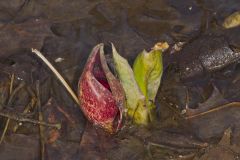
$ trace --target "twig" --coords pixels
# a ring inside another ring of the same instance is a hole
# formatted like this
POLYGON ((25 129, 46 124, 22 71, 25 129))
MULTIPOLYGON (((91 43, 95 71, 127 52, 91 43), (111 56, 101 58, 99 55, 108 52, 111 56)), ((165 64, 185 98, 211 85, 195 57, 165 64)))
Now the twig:
POLYGON ((6 133, 9 125, 10 119, 8 118, 5 124, 5 125, 2 135, 1 136, 0 143, 1 145, 3 141, 6 133))
MULTIPOLYGON (((44 134, 45 128, 41 125, 39 125, 40 142, 40 152, 41 160, 44 160, 45 158, 45 138, 44 134)), ((37 103, 38 113, 38 117, 39 121, 43 121, 43 115, 41 107, 40 95, 39 91, 40 93, 39 88, 39 81, 37 81, 36 85, 36 89, 37 103)))
POLYGON ((18 115, 14 115, 10 113, 2 112, 0 110, 0 116, 8 118, 16 121, 23 122, 31 123, 45 126, 50 127, 56 128, 57 129, 61 129, 61 125, 60 123, 50 124, 43 121, 40 121, 28 118, 22 117, 21 117, 18 115))
MULTIPOLYGON (((36 102, 36 98, 34 97, 32 97, 32 98, 29 103, 30 104, 27 104, 23 112, 23 115, 26 115, 29 111, 30 113, 30 109, 34 107, 32 106, 35 106, 36 102)), ((13 132, 15 133, 18 129, 20 125, 17 123, 13 128, 13 132)))
MULTIPOLYGON (((9 91, 9 97, 7 105, 8 104, 9 106, 10 102, 11 104, 12 98, 14 94, 12 94, 13 90, 14 76, 14 74, 12 74, 11 77, 9 91)), ((5 125, 2 135, 1 134, 0 144, 2 144, 4 138, 8 128, 10 121, 10 119, 8 118, 5 124, 5 125)))
POLYGON ((240 108, 240 102, 230 102, 232 103, 228 103, 217 107, 212 109, 205 112, 199 113, 200 114, 191 115, 184 118, 186 119, 190 119, 205 115, 210 113, 219 111, 226 108, 231 108, 235 107, 233 108, 237 107, 235 108, 240 108))
POLYGON ((65 80, 61 75, 49 61, 45 58, 43 54, 36 49, 32 49, 32 52, 36 54, 52 71, 60 81, 66 89, 68 92, 72 97, 77 104, 80 105, 80 103, 77 97, 77 96, 65 80))
MULTIPOLYGON (((34 108, 35 105, 36 107, 36 101, 37 101, 35 93, 33 92, 31 87, 27 86, 26 88, 28 93, 29 93, 31 97, 32 97, 30 101, 26 106, 24 109, 22 114, 25 115, 33 114, 32 115, 35 113, 29 113, 32 108, 34 108)), ((18 122, 13 128, 13 132, 15 133, 18 129, 20 125, 18 122)))
POLYGON ((189 148, 185 147, 187 148, 180 147, 182 148, 178 148, 176 145, 176 147, 165 144, 160 144, 152 142, 148 142, 149 147, 151 147, 151 146, 160 148, 169 150, 177 152, 180 152, 178 153, 185 151, 194 151, 198 149, 193 148, 189 148))
POLYGON ((11 77, 9 91, 10 96, 12 94, 14 81, 15 75, 13 74, 12 73, 11 77))
POLYGON ((17 92, 19 92, 19 90, 23 88, 25 84, 26 83, 22 82, 19 84, 20 85, 16 87, 10 94, 10 95, 7 105, 8 106, 12 103, 12 99, 13 99, 17 92))

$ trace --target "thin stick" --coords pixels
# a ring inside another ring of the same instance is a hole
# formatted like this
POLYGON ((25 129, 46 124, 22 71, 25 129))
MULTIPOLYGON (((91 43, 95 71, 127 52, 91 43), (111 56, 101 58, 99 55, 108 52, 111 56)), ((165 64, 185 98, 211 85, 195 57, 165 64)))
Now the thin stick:
POLYGON ((12 91, 9 98, 7 105, 9 106, 11 104, 14 97, 25 85, 25 84, 26 83, 22 82, 13 90, 12 91))
MULTIPOLYGON (((37 101, 35 97, 34 97, 30 100, 29 104, 27 104, 23 112, 23 114, 26 114, 31 111, 29 110, 34 107, 33 106, 36 104, 36 100, 37 101)), ((20 126, 18 123, 14 126, 13 131, 15 133, 17 131, 20 126)))
POLYGON ((148 142, 149 147, 152 147, 150 146, 161 148, 170 150, 178 152, 185 151, 193 151, 197 149, 193 148, 179 148, 164 144, 160 144, 152 142, 148 142))
POLYGON ((226 108, 230 108, 235 107, 233 108, 237 107, 235 108, 240 108, 240 102, 230 102, 232 103, 228 103, 215 108, 209 110, 204 112, 193 115, 191 115, 184 118, 186 119, 190 119, 205 115, 210 113, 219 111, 226 108))
POLYGON ((8 118, 16 121, 23 122, 31 123, 45 126, 49 127, 58 128, 56 129, 61 129, 61 125, 60 123, 52 124, 47 123, 43 121, 39 121, 32 119, 27 118, 18 116, 19 115, 14 115, 9 113, 3 112, 0 111, 0 116, 8 118))
MULTIPOLYGON (((10 102, 11 104, 12 98, 14 94, 12 94, 13 90, 14 77, 15 77, 13 73, 11 76, 10 84, 9 93, 9 97, 7 105, 8 104, 9 106, 10 102)), ((0 139, 0 143, 1 145, 3 141, 6 133, 7 132, 10 121, 9 117, 8 119, 7 117, 7 121, 6 121, 4 129, 0 139)))
POLYGON ((8 118, 5 124, 5 125, 2 135, 1 136, 0 143, 1 145, 3 141, 6 133, 9 125, 10 119, 8 118))
MULTIPOLYGON (((40 142, 40 147, 41 145, 40 150, 41 160, 44 160, 45 158, 45 138, 44 134, 45 128, 41 125, 39 125, 40 142)), ((39 89, 39 81, 37 81, 36 86, 36 91, 37 101, 38 115, 38 119, 39 121, 43 121, 44 119, 43 120, 43 115, 41 107, 40 93, 38 92, 40 92, 39 89)))
POLYGON ((36 54, 52 71, 60 81, 66 89, 68 92, 72 97, 77 104, 80 105, 80 103, 75 93, 74 92, 65 80, 61 75, 53 66, 44 56, 43 54, 36 49, 32 49, 32 52, 36 54))
POLYGON ((9 92, 10 96, 12 94, 14 81, 15 75, 13 74, 12 73, 11 78, 10 85, 9 92))

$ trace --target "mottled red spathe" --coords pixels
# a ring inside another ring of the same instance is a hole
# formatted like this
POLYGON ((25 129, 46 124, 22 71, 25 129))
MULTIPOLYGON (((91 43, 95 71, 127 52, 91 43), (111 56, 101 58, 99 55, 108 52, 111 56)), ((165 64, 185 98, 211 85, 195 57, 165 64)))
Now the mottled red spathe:
POLYGON ((100 47, 104 47, 100 44, 95 47, 89 57, 82 74, 79 81, 79 94, 80 104, 81 108, 88 120, 94 124, 103 128, 109 132, 112 133, 116 131, 116 124, 119 118, 119 109, 116 104, 116 99, 113 95, 110 88, 111 88, 109 84, 102 66, 100 58, 100 47))

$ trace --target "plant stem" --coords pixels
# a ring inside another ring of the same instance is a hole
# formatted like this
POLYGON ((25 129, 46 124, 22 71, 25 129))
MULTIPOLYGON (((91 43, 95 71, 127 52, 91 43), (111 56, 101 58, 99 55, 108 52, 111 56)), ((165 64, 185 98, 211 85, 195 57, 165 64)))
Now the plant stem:
POLYGON ((60 81, 66 89, 68 92, 72 97, 77 104, 80 105, 80 103, 77 97, 77 96, 72 89, 68 84, 66 81, 61 75, 55 68, 44 56, 41 52, 36 49, 32 49, 32 52, 36 54, 49 68, 56 76, 60 81))

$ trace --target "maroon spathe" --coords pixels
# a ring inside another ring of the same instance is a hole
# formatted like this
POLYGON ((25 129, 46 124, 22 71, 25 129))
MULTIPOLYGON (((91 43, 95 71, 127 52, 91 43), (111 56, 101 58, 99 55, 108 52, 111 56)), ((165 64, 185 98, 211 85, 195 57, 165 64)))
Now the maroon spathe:
POLYGON ((79 81, 79 94, 80 104, 81 108, 88 120, 94 124, 103 128, 111 133, 115 132, 118 124, 119 114, 119 109, 116 104, 116 99, 111 91, 111 87, 108 82, 109 79, 105 75, 106 73, 102 65, 100 58, 100 48, 104 46, 101 44, 95 47, 89 57, 79 81))

